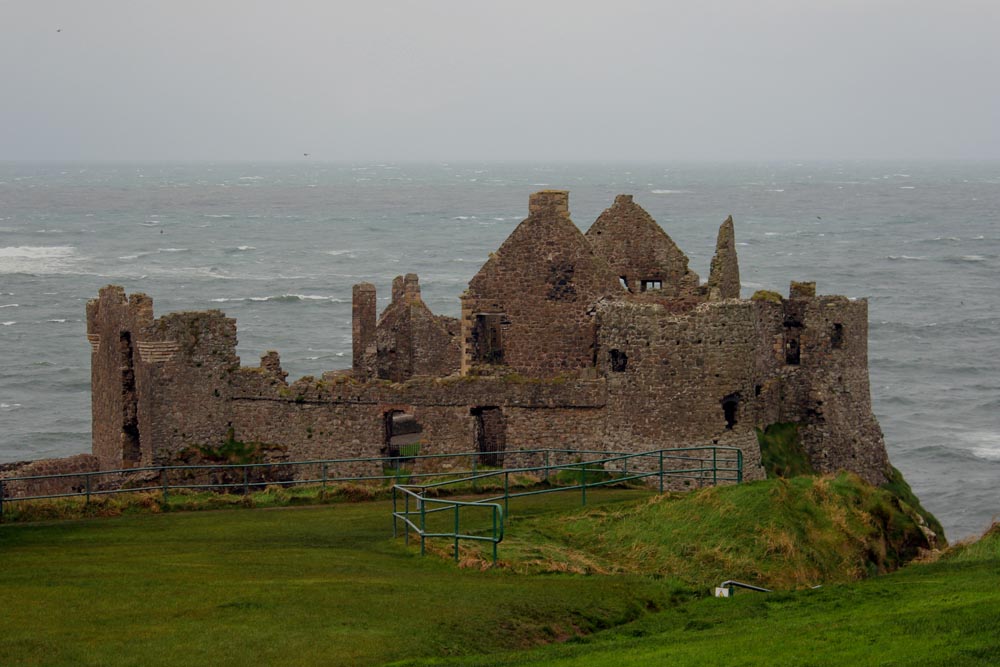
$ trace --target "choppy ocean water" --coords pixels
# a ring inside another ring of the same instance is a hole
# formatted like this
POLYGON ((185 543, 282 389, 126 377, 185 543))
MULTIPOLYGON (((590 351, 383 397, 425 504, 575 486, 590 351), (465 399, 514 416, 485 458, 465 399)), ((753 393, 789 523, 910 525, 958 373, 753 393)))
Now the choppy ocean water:
POLYGON ((690 257, 692 268, 706 279, 719 223, 733 213, 745 296, 762 287, 786 293, 789 280, 817 280, 819 292, 870 299, 870 362, 874 408, 885 433, 890 456, 953 540, 980 532, 1000 509, 1000 163, 552 164, 322 164, 305 161, 295 164, 0 164, 0 462, 82 453, 90 448, 89 347, 85 338, 84 305, 110 282, 153 296, 156 313, 217 308, 238 319, 242 363, 254 366, 265 349, 278 349, 291 378, 350 366, 350 286, 363 280, 375 283, 384 305, 394 275, 418 272, 427 304, 438 314, 458 315, 458 296, 486 258, 526 215, 528 193, 545 188, 569 189, 572 218, 584 231, 618 193, 632 193, 690 257))

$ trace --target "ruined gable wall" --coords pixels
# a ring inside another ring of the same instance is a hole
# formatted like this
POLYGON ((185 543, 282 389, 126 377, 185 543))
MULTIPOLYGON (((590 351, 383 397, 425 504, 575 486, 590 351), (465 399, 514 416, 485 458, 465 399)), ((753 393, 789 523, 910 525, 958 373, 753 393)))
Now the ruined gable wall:
POLYGON ((795 309, 802 326, 798 333, 800 349, 800 364, 785 366, 783 376, 787 399, 782 406, 781 421, 799 421, 801 439, 815 467, 822 472, 834 472, 842 469, 851 470, 873 484, 884 483, 889 463, 881 430, 871 408, 869 376, 867 356, 868 324, 867 301, 852 301, 840 296, 791 299, 785 309, 795 309))
POLYGON ((593 366, 594 323, 588 312, 599 298, 624 293, 616 277, 603 259, 597 257, 584 237, 568 217, 567 193, 554 191, 533 194, 531 215, 521 223, 472 280, 462 300, 463 373, 477 365, 475 332, 477 313, 502 313, 503 365, 519 373, 532 376, 550 376, 567 373, 576 374, 593 366))
POLYGON ((781 384, 775 381, 779 369, 773 350, 775 337, 780 337, 782 312, 779 305, 738 300, 702 305, 681 314, 672 314, 658 304, 633 302, 604 304, 599 310, 600 328, 599 370, 607 375, 609 393, 606 437, 609 449, 640 450, 718 444, 740 447, 744 452, 745 476, 749 479, 761 476, 759 447, 752 427, 769 424, 777 418, 781 384), (733 427, 728 429, 724 399, 733 401, 733 427))
POLYGON ((689 269, 687 257, 667 234, 643 208, 633 202, 632 195, 618 195, 613 205, 602 213, 586 233, 586 237, 598 255, 604 258, 618 277, 625 277, 629 290, 634 293, 641 291, 641 281, 646 280, 662 280, 662 294, 669 296, 692 295, 698 294, 699 276, 689 269))

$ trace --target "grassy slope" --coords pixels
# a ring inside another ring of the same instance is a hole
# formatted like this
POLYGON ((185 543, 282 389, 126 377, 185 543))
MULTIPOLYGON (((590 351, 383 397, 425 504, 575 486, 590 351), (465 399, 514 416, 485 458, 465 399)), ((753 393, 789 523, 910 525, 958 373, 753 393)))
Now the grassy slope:
MULTIPOLYGON (((0 664, 152 665, 157 664, 377 664, 409 656, 436 656, 508 650, 624 623, 653 608, 668 606, 675 590, 663 582, 641 577, 589 578, 566 576, 520 576, 510 572, 460 570, 447 560, 420 557, 391 538, 390 505, 384 501, 321 507, 163 514, 0 526, 2 612, 0 616, 0 664)), ((579 498, 551 496, 519 504, 522 517, 535 509, 578 509, 579 498)), ((592 500, 634 498, 637 492, 611 491, 592 494, 592 500)))
POLYGON ((584 573, 636 573, 661 575, 704 589, 730 578, 765 586, 787 589, 837 581, 848 581, 894 569, 917 554, 917 546, 928 546, 916 522, 888 491, 872 488, 848 473, 833 477, 795 477, 706 489, 694 493, 654 496, 641 505, 593 509, 553 521, 547 517, 513 521, 501 549, 501 560, 518 571, 572 571, 584 573))
POLYGON ((707 598, 645 617, 627 625, 566 644, 485 659, 415 661, 410 664, 515 665, 580 665, 617 667, 656 665, 750 665, 773 664, 820 665, 876 664, 885 665, 994 665, 1000 663, 1000 527, 995 526, 991 533, 972 546, 955 548, 937 563, 913 564, 892 574, 850 584, 789 593, 761 594, 742 592, 732 599, 707 598))

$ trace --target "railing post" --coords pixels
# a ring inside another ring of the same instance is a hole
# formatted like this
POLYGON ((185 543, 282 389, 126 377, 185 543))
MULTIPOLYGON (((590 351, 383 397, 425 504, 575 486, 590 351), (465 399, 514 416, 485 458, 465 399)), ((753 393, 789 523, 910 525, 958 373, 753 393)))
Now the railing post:
POLYGON ((91 476, 89 473, 85 475, 85 504, 89 504, 90 500, 91 490, 91 476))
POLYGON ((663 494, 664 490, 664 480, 663 457, 663 452, 662 448, 659 452, 659 493, 663 494))
POLYGON ((397 487, 394 485, 392 488, 392 502, 393 524, 393 537, 394 539, 398 537, 397 522, 397 487))
POLYGON ((713 469, 712 473, 713 477, 713 486, 717 486, 718 482, 717 477, 717 472, 718 468, 717 463, 717 450, 714 446, 712 450, 713 454, 712 457, 713 465, 713 469))
POLYGON ((743 478, 743 457, 742 450, 737 449, 737 482, 742 484, 743 478))
POLYGON ((4 505, 4 497, 5 493, 3 480, 0 478, 0 521, 3 517, 4 505))
MULTIPOLYGON (((326 489, 328 478, 328 463, 323 461, 322 468, 322 487, 326 489)), ((392 493, 394 493, 393 497, 395 502, 395 487, 392 493)), ((394 506, 394 512, 395 510, 395 504, 394 506)))
POLYGON ((454 559, 457 564, 459 561, 459 521, 460 523, 459 512, 460 506, 457 504, 454 505, 454 559))
POLYGON ((420 523, 420 552, 421 556, 425 556, 425 534, 426 530, 425 525, 425 499, 419 496, 418 501, 420 509, 421 522, 420 523))
POLYGON ((478 455, 472 455, 472 460, 471 467, 473 479, 472 480, 472 489, 475 493, 477 489, 477 481, 475 478, 477 471, 478 455))
POLYGON ((407 547, 409 543, 410 512, 409 508, 410 500, 410 493, 404 493, 404 514, 406 518, 406 522, 404 525, 404 543, 407 547))
POLYGON ((492 541, 493 563, 494 567, 496 565, 497 557, 497 515, 499 508, 495 506, 492 509, 493 528, 492 535, 493 539, 492 541))
POLYGON ((550 450, 546 449, 544 452, 544 463, 545 467, 544 472, 544 480, 547 484, 549 481, 549 477, 550 455, 550 450))
POLYGON ((586 476, 586 463, 585 461, 581 463, 581 476, 580 476, 582 496, 582 505, 585 506, 586 504, 586 491, 587 487, 586 476))
POLYGON ((245 464, 243 467, 243 480, 244 496, 248 495, 249 491, 248 484, 248 468, 245 464))
POLYGON ((509 515, 509 472, 505 470, 504 475, 504 509, 505 515, 509 515))
POLYGON ((166 505, 168 501, 168 474, 166 468, 161 468, 160 471, 161 475, 162 499, 163 504, 166 505))

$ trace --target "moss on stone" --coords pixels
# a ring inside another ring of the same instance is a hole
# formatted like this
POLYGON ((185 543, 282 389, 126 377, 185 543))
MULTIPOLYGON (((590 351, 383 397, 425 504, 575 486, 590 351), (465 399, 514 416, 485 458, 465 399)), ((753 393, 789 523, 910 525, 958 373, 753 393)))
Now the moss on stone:
POLYGON ((775 303, 781 305, 783 302, 782 296, 777 292, 769 290, 758 290, 752 295, 751 300, 756 301, 765 301, 775 303))

